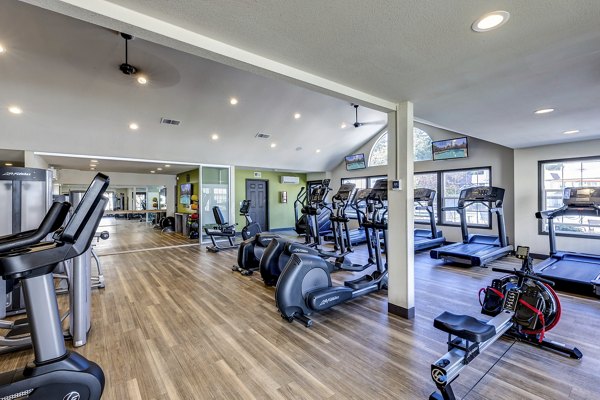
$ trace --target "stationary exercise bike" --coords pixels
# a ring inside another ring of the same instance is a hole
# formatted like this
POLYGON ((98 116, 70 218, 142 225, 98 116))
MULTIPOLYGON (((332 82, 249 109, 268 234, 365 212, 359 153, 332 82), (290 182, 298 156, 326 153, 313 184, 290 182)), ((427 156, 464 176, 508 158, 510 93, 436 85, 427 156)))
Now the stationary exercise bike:
POLYGON ((51 399, 76 400, 99 400, 103 392, 105 377, 99 366, 76 353, 66 351, 52 273, 59 263, 78 256, 88 250, 108 201, 104 194, 109 184, 109 178, 99 173, 94 179, 65 227, 55 231, 51 241, 42 242, 55 226, 60 226, 66 217, 70 203, 54 203, 34 235, 30 237, 15 238, 11 244, 3 243, 0 255, 0 276, 4 279, 18 279, 22 282, 35 359, 23 369, 4 373, 0 377, 0 399, 26 399, 47 400, 51 399), (31 237, 36 239, 33 243, 31 237))
POLYGON ((528 247, 518 246, 515 255, 523 261, 521 270, 507 271, 493 267, 492 271, 512 273, 502 278, 493 280, 491 285, 481 290, 480 295, 485 292, 485 299, 481 301, 482 313, 494 317, 486 323, 470 316, 444 312, 434 320, 434 327, 448 333, 448 352, 431 365, 431 376, 439 391, 430 395, 429 400, 456 400, 451 384, 458 376, 461 371, 481 353, 502 336, 506 335, 519 341, 565 354, 574 359, 580 359, 583 355, 578 349, 546 339, 544 334, 558 324, 561 314, 561 306, 557 294, 552 288, 554 282, 535 276, 528 247))
POLYGON ((253 237, 257 234, 262 232, 262 229, 259 223, 253 221, 249 214, 249 212, 251 205, 251 200, 246 199, 242 200, 239 211, 240 215, 244 216, 246 223, 241 232, 242 238, 244 241, 249 239, 253 237))
MULTIPOLYGON (((378 244, 375 250, 377 268, 373 273, 362 276, 357 279, 344 282, 344 286, 332 286, 331 272, 325 260, 318 256, 298 253, 292 255, 277 282, 275 294, 276 305, 282 317, 290 323, 297 319, 307 327, 312 326, 312 321, 308 316, 315 311, 321 311, 342 303, 379 290, 387 288, 388 275, 387 264, 381 260, 381 250, 378 244)), ((387 197, 387 180, 383 179, 376 182, 368 197, 368 201, 373 209, 370 221, 363 221, 364 228, 370 230, 374 238, 379 238, 382 231, 384 247, 386 249, 387 211, 386 205, 387 197)))

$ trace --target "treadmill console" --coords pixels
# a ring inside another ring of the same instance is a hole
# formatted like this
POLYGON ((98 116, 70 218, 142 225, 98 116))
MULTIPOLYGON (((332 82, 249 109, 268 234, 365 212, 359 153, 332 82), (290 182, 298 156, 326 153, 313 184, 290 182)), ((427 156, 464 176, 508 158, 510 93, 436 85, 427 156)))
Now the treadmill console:
POLYGON ((371 200, 387 201, 388 197, 388 183, 387 179, 378 179, 375 183, 368 197, 371 200))
POLYGON ((334 197, 333 195, 333 200, 343 201, 347 201, 354 190, 356 186, 354 183, 343 183, 334 197))
POLYGON ((596 187, 569 187, 564 189, 563 196, 563 204, 570 207, 589 207, 600 206, 600 188, 596 187))
POLYGON ((460 207, 465 205, 465 202, 473 202, 496 203, 496 206, 501 206, 504 196, 505 190, 501 188, 497 187, 485 186, 480 186, 478 187, 474 187, 463 189, 460 194, 458 205, 460 207))
POLYGON ((424 188, 418 188, 414 189, 414 201, 417 202, 427 202, 429 206, 433 205, 434 199, 435 201, 436 192, 435 190, 424 188))

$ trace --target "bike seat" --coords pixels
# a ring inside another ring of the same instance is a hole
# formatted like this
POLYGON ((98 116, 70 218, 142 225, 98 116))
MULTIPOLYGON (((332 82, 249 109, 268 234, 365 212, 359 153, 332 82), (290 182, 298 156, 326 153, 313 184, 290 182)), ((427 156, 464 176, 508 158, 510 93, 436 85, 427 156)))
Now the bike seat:
POLYGON ((448 312, 444 312, 434 319, 434 327, 468 341, 478 343, 483 342, 495 336, 496 332, 495 327, 470 316, 464 315, 458 315, 448 312))

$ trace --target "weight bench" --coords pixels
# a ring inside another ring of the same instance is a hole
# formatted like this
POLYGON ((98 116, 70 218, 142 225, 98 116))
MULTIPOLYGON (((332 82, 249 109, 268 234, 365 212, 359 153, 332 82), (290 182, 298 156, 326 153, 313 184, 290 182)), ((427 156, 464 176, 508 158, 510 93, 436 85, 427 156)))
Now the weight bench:
POLYGON ((206 235, 210 238, 212 245, 207 246, 207 250, 211 252, 217 252, 238 247, 238 244, 233 243, 236 233, 235 228, 235 224, 230 224, 226 222, 220 209, 219 206, 214 206, 212 209, 216 224, 213 228, 204 228, 206 235), (219 238, 224 236, 230 244, 225 246, 219 245, 215 238, 219 238))

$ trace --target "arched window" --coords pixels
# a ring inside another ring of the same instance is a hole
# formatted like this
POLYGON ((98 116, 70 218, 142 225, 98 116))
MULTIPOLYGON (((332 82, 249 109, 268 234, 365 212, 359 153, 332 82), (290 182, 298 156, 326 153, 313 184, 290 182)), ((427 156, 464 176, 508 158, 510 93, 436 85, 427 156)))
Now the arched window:
MULTIPOLYGON (((413 130, 414 161, 424 161, 432 159, 431 146, 432 141, 428 134, 421 129, 414 127, 413 130)), ((388 133, 384 132, 377 140, 370 151, 368 166, 370 167, 375 166, 382 166, 387 165, 388 145, 388 133)))

